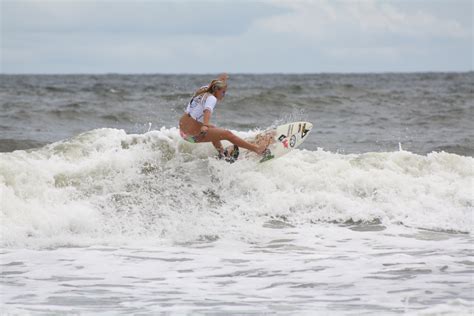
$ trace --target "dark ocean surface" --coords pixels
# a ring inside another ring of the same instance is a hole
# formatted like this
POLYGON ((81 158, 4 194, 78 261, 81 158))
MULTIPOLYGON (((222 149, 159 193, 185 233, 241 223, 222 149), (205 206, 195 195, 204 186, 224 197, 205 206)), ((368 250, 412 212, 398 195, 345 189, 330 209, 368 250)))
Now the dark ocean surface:
MULTIPOLYGON (((333 152, 356 153, 391 151, 399 149, 399 144, 406 150, 416 153, 424 154, 436 151, 443 151, 470 156, 474 154, 474 131, 472 124, 474 101, 474 73, 363 74, 261 75, 231 75, 228 92, 223 103, 219 104, 212 121, 222 127, 240 131, 263 129, 273 124, 303 119, 313 122, 315 126, 312 138, 305 144, 308 149, 322 148, 333 152)), ((177 126, 177 121, 195 89, 214 78, 208 75, 0 75, 0 150, 5 152, 41 146, 48 143, 64 139, 92 129, 105 127, 120 128, 128 132, 142 133, 152 129, 177 126)))

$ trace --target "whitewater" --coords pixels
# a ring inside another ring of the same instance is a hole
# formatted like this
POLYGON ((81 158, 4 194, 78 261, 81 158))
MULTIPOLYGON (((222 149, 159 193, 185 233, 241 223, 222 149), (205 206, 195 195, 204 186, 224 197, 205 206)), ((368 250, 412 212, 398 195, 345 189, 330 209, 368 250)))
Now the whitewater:
MULTIPOLYGON (((441 152, 423 156, 404 151, 344 155, 323 151, 297 150, 270 163, 259 164, 255 161, 240 161, 232 165, 214 159, 212 145, 198 146, 181 141, 177 128, 163 129, 142 134, 129 134, 119 129, 98 129, 34 150, 1 154, 1 162, 3 273, 9 283, 2 285, 4 294, 12 307, 27 306, 11 311, 76 311, 91 312, 104 309, 115 312, 162 311, 284 312, 346 309, 350 306, 373 312, 405 312, 435 305, 451 304, 457 308, 470 307, 472 252, 472 202, 473 158, 441 152), (34 267, 52 265, 56 268, 37 271, 34 267), (41 295, 33 289, 43 283, 41 295), (392 295, 399 298, 390 303, 392 295), (152 294, 158 291, 160 300, 152 294)), ((251 136, 252 131, 239 136, 251 136)))
POLYGON ((472 131, 465 128, 472 106, 472 91, 459 83, 473 74, 376 75, 234 76, 235 91, 216 113, 216 121, 242 137, 251 137, 268 126, 281 123, 286 116, 294 120, 305 118, 316 125, 303 146, 280 158, 263 163, 243 159, 231 165, 215 158, 215 151, 210 144, 190 144, 181 139, 176 124, 187 96, 178 92, 183 87, 193 87, 205 76, 13 76, 1 82, 0 151, 0 309, 4 315, 129 315, 133 314, 250 315, 470 315, 474 312, 473 251, 474 160, 470 141, 472 131), (262 118, 262 125, 255 124, 244 114, 255 101, 254 115, 262 118), (300 107, 281 108, 289 95, 300 107), (171 82, 176 86, 163 88, 164 82, 171 82))

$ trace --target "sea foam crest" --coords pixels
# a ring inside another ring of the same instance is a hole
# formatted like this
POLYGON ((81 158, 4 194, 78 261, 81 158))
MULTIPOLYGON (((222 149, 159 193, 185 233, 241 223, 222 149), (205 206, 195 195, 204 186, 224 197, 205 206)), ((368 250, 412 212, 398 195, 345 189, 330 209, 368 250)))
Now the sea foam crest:
MULTIPOLYGON (((101 242, 167 239, 177 241, 190 241, 202 238, 215 238, 222 237, 245 239, 260 235, 266 223, 276 220, 286 225, 310 225, 315 222, 356 223, 379 223, 383 225, 405 225, 428 229, 472 233, 473 209, 472 184, 474 179, 473 158, 443 152, 418 155, 404 151, 342 155, 325 151, 295 150, 284 157, 261 164, 251 160, 241 161, 231 165, 213 158, 214 150, 210 144, 191 144, 181 140, 177 129, 163 129, 142 134, 127 134, 121 129, 97 129, 79 135, 71 139, 51 144, 39 149, 0 154, 0 179, 2 235, 3 246, 50 246, 68 244, 80 245, 101 242)), ((256 132, 236 132, 244 138, 256 132)))

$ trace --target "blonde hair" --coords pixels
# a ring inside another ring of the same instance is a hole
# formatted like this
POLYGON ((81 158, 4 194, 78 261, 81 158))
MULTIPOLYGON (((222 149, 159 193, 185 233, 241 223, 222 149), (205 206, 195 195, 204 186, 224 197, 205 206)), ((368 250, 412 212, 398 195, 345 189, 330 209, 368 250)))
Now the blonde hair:
POLYGON ((193 96, 193 98, 194 98, 203 94, 208 93, 213 94, 218 90, 225 88, 227 88, 227 84, 225 81, 217 79, 213 79, 208 86, 205 86, 197 90, 193 96))

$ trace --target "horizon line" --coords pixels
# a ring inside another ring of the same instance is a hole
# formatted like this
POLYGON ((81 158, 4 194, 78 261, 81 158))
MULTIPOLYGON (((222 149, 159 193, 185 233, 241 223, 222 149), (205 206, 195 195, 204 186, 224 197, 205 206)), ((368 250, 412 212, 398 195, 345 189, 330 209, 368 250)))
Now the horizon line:
POLYGON ((0 75, 10 75, 14 76, 21 75, 96 75, 100 76, 107 75, 204 75, 212 75, 224 73, 231 75, 320 75, 327 74, 331 75, 334 74, 343 75, 366 74, 421 74, 432 73, 430 74, 439 73, 469 73, 474 72, 472 68, 471 70, 431 70, 409 71, 381 71, 365 72, 361 71, 349 72, 340 72, 336 71, 330 72, 261 72, 186 72, 111 72, 99 72, 95 73, 91 72, 68 72, 60 73, 50 72, 52 73, 20 72, 17 73, 13 72, 0 72, 0 75))

